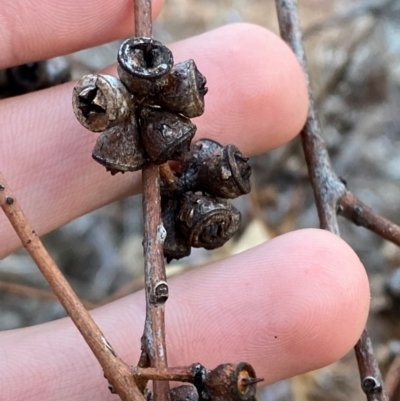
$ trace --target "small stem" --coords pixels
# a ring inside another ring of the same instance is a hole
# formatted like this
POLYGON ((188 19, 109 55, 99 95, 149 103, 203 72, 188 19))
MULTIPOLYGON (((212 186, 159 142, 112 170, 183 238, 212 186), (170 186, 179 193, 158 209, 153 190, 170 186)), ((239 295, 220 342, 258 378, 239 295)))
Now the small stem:
MULTIPOLYGON (((142 176, 143 186, 144 248, 144 258, 146 305, 146 317, 142 345, 142 354, 139 363, 144 364, 149 362, 151 367, 163 368, 167 367, 167 357, 165 335, 165 309, 164 304, 168 296, 168 287, 166 281, 166 276, 163 252, 163 244, 166 234, 161 219, 160 175, 158 166, 151 163, 143 168, 142 176)), ((151 0, 135 0, 135 35, 139 37, 143 36, 152 37, 151 0)), ((153 381, 154 401, 166 401, 170 383, 161 381, 153 381)), ((141 380, 140 387, 144 384, 141 380)))
POLYGON ((400 246, 400 227, 392 222, 379 215, 366 205, 350 192, 346 192, 343 196, 339 198, 339 203, 338 213, 358 226, 362 226, 399 246, 400 246))
MULTIPOLYGON (((305 54, 302 40, 296 0, 275 0, 276 4, 281 35, 295 53, 303 69, 308 87, 309 97, 309 110, 306 123, 301 133, 301 140, 308 167, 309 175, 313 189, 320 223, 320 227, 338 235, 339 231, 336 214, 340 199, 347 192, 344 184, 333 171, 328 153, 321 135, 321 130, 316 116, 305 54)), ((368 401, 386 401, 387 397, 384 390, 380 373, 367 331, 364 331, 355 348, 363 389, 367 396, 368 401), (381 390, 376 391, 370 388, 381 390)))
POLYGON ((299 21, 297 14, 297 1, 293 0, 276 0, 280 29, 282 38, 288 43, 296 55, 302 67, 307 82, 309 95, 309 109, 306 123, 300 135, 305 156, 308 167, 309 176, 313 189, 320 222, 320 227, 339 235, 339 230, 336 217, 336 207, 338 198, 345 193, 346 189, 343 183, 336 175, 333 171, 328 153, 323 139, 322 139, 320 126, 316 114, 310 83, 306 58, 303 46, 299 21))
POLYGON ((365 329, 355 347, 355 351, 360 373, 361 383, 362 388, 366 395, 368 400, 374 401, 383 400, 387 401, 389 400, 383 388, 383 382, 379 368, 373 351, 372 344, 366 329, 365 329))
POLYGON ((143 368, 139 367, 131 368, 132 374, 135 379, 157 380, 166 381, 174 381, 194 383, 193 367, 189 366, 187 367, 180 367, 158 368, 143 368))
POLYGON ((385 387, 387 395, 390 400, 394 400, 399 398, 400 386, 400 354, 398 354, 390 366, 385 379, 385 387))
POLYGON ((145 401, 131 375, 130 368, 117 355, 77 296, 44 247, 36 233, 32 228, 15 197, 8 186, 2 174, 0 172, 0 206, 19 237, 23 245, 37 265, 39 269, 73 322, 80 332, 103 368, 105 376, 123 401, 145 401))
POLYGON ((165 163, 159 166, 161 179, 166 187, 171 191, 175 191, 177 189, 178 185, 177 177, 176 176, 172 170, 168 163, 165 163))

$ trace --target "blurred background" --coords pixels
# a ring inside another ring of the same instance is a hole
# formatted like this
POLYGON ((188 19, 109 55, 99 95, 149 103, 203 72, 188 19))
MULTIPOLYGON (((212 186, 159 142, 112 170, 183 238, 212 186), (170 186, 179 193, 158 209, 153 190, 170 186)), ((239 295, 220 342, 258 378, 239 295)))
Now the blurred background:
MULTIPOLYGON (((400 222, 400 151, 400 0, 299 0, 300 13, 315 99, 326 142, 337 174, 345 179, 351 191, 376 211, 395 222, 400 222)), ((78 219, 43 238, 46 246, 80 297, 91 307, 106 303, 143 287, 142 257, 141 198, 134 197, 110 205, 78 219)), ((191 257, 169 264, 168 273, 170 277, 182 271, 244 250, 283 233, 299 228, 319 226, 316 211, 299 140, 295 139, 284 147, 252 159, 253 172, 253 193, 233 201, 243 214, 243 226, 235 238, 218 251, 193 250, 191 257)), ((400 349, 400 249, 361 228, 356 227, 340 218, 341 235, 356 251, 368 270, 372 291, 372 300, 369 327, 378 359, 384 372, 400 349)), ((230 23, 251 22, 278 32, 274 2, 270 0, 167 0, 164 10, 154 25, 154 36, 166 44, 230 23)), ((25 251, 21 250, 0 262, 0 331, 37 324, 62 317, 66 314, 52 295, 37 269, 25 251)), ((359 386, 359 375, 354 355, 351 353, 340 361, 326 368, 263 388, 258 397, 263 400, 365 400, 359 386)), ((66 57, 68 68, 74 80, 115 62, 119 43, 111 43, 95 48, 79 52, 66 57)))

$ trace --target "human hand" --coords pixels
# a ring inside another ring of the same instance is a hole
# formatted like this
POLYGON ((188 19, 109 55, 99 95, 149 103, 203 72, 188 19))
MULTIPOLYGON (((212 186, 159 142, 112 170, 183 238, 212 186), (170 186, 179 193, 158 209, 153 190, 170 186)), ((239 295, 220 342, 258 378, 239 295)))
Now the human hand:
MULTIPOLYGON (((365 324, 369 299, 368 283, 363 267, 354 252, 339 238, 321 230, 302 230, 282 236, 241 254, 171 280, 167 314, 167 342, 170 366, 186 365, 198 361, 211 369, 222 362, 248 361, 268 383, 323 366, 342 356, 355 344, 365 324)), ((89 157, 97 135, 82 128, 76 120, 71 107, 72 83, 17 98, 1 100, 0 168, 38 233, 43 234, 87 212, 126 195, 140 191, 140 173, 111 176, 89 157)), ((178 62, 192 57, 209 82, 205 114, 194 121, 198 127, 196 138, 209 137, 224 143, 235 143, 244 154, 261 153, 285 143, 299 132, 304 122, 307 108, 307 94, 302 72, 293 54, 277 37, 262 28, 241 24, 232 25, 169 46, 178 62)), ((6 400, 112 400, 100 367, 76 329, 67 318, 31 328, 0 333, 0 395, 6 400)), ((58 1, 22 4, 5 0, 0 11, 0 34, 4 49, 0 56, 0 68, 66 53, 132 34, 133 14, 131 1, 99 2, 58 1)), ((94 318, 116 351, 127 363, 135 364, 139 356, 145 309, 143 294, 139 293, 93 311, 94 318)), ((20 245, 5 217, 0 216, 0 257, 4 257, 20 245)), ((161 1, 154 1, 153 7, 155 14, 161 9, 161 1)), ((115 74, 115 66, 106 71, 115 74)))

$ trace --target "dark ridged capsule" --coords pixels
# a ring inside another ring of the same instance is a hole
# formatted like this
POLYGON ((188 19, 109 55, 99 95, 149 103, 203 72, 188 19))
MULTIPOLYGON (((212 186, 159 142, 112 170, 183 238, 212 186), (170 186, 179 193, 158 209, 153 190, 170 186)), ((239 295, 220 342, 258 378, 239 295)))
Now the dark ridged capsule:
POLYGON ((199 396, 196 389, 193 385, 189 384, 190 385, 182 385, 169 390, 167 397, 168 397, 168 401, 198 401, 199 397, 199 396))
POLYGON ((206 79, 198 70, 193 60, 189 60, 176 64, 172 69, 166 78, 162 82, 162 87, 159 92, 150 102, 151 102, 174 112, 180 113, 188 118, 198 117, 204 113, 204 97, 208 90, 206 86, 206 79))
POLYGON ((166 76, 173 66, 173 56, 170 50, 160 42, 151 38, 142 38, 126 39, 121 45, 118 54, 118 73, 121 80, 132 93, 138 98, 150 97, 158 93, 162 78, 166 76))
POLYGON ((179 201, 175 199, 163 199, 162 204, 162 220, 164 227, 167 231, 167 235, 163 245, 164 255, 167 259, 167 263, 174 259, 180 259, 190 255, 191 251, 191 247, 187 239, 182 234, 177 224, 177 216, 179 209, 179 201))
POLYGON ((86 128, 95 132, 101 132, 120 124, 126 121, 130 114, 134 112, 133 98, 120 80, 112 76, 96 74, 90 74, 81 78, 77 83, 73 92, 73 108, 78 121, 86 128))
POLYGON ((255 401, 256 387, 256 383, 263 380, 256 378, 254 369, 250 364, 242 362, 242 363, 237 364, 228 363, 220 365, 216 368, 207 372, 205 383, 205 388, 201 395, 203 400, 210 401, 255 401))
POLYGON ((209 139, 203 139, 196 142, 189 153, 185 157, 182 168, 183 172, 181 180, 186 188, 193 191, 202 191, 218 197, 227 198, 235 198, 241 195, 249 193, 251 189, 250 177, 251 175, 251 167, 248 162, 248 158, 243 156, 237 147, 233 145, 222 146, 219 143, 209 139))
POLYGON ((113 175, 118 172, 136 171, 142 168, 145 164, 147 160, 142 146, 140 142, 139 132, 135 118, 132 117, 123 124, 111 128, 100 135, 94 147, 92 155, 95 160, 107 168, 113 175))
POLYGON ((183 156, 183 154, 189 151, 191 141, 195 134, 196 130, 196 126, 189 120, 177 114, 165 111, 159 109, 146 107, 141 110, 140 117, 140 127, 141 135, 144 147, 150 159, 156 164, 162 164, 169 160, 180 160, 183 156))
POLYGON ((196 194, 188 192, 183 194, 180 209, 178 215, 179 228, 192 247, 202 247, 206 249, 215 249, 225 244, 235 233, 239 227, 241 219, 240 212, 225 200, 196 194))

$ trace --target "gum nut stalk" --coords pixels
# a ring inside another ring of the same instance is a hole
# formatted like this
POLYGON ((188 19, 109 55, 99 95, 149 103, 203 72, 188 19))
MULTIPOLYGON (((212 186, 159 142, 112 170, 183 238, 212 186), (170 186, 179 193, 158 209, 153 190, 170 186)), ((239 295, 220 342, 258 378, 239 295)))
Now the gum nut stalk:
POLYGON ((198 117, 204 113, 204 97, 208 91, 206 84, 206 79, 198 70, 193 60, 189 60, 176 64, 163 82, 163 86, 159 93, 150 101, 167 109, 181 114, 188 118, 198 117))
POLYGON ((118 78, 112 76, 96 74, 91 74, 83 77, 78 81, 73 91, 73 98, 72 102, 74 111, 77 119, 85 128, 95 132, 101 132, 118 125, 128 118, 130 114, 134 112, 133 97, 118 78))
POLYGON ((254 369, 250 364, 242 362, 236 365, 231 363, 221 364, 216 368, 208 372, 205 382, 205 389, 206 398, 213 401, 255 401, 256 387, 256 383, 263 380, 256 377, 254 369))
POLYGON ((121 45, 118 54, 118 73, 122 82, 137 98, 151 96, 157 92, 160 81, 170 71, 173 66, 173 56, 171 51, 160 42, 151 38, 139 37, 125 40, 121 45))
POLYGON ((209 250, 218 248, 225 244, 235 233, 240 226, 241 216, 239 211, 226 201, 222 199, 187 192, 183 195, 180 209, 178 215, 178 219, 179 227, 182 233, 188 240, 192 247, 202 247, 209 250))
POLYGON ((142 168, 145 164, 147 160, 142 146, 140 142, 140 135, 135 117, 131 116, 127 121, 123 122, 119 125, 111 128, 100 134, 93 150, 92 157, 114 175, 118 172, 136 171, 142 168))
POLYGON ((144 147, 150 159, 156 164, 162 164, 169 160, 181 160, 184 154, 190 150, 190 143, 196 132, 196 126, 188 119, 177 114, 154 108, 146 107, 141 110, 140 119, 141 135, 144 147))
POLYGON ((177 224, 177 216, 179 204, 177 199, 170 199, 162 198, 162 221, 167 234, 166 238, 163 245, 164 257, 166 257, 168 263, 173 259, 180 259, 184 257, 189 256, 191 252, 191 248, 186 238, 181 233, 177 224))
POLYGON ((206 192, 214 196, 225 198, 234 198, 250 192, 251 188, 250 175, 251 177, 251 168, 248 158, 243 156, 239 149, 233 145, 222 146, 217 142, 207 139, 203 139, 196 142, 192 147, 190 153, 187 154, 183 163, 183 174, 181 180, 184 180, 184 186, 193 191, 201 191, 206 192))

